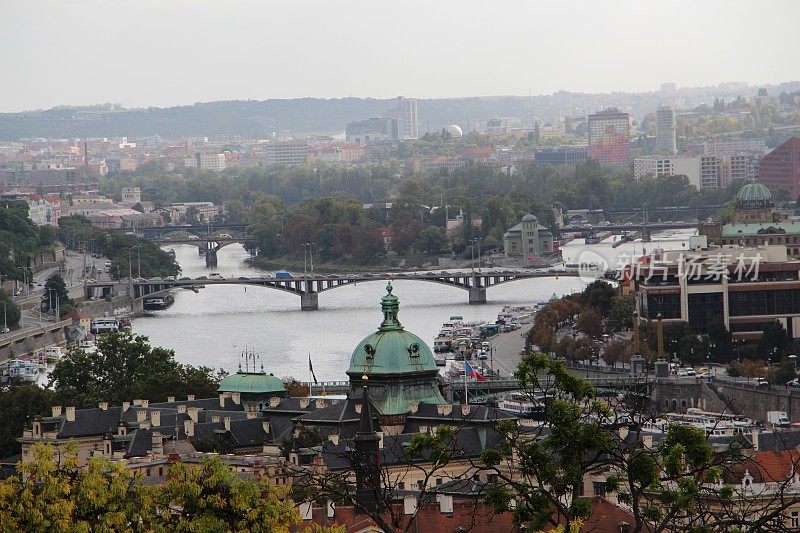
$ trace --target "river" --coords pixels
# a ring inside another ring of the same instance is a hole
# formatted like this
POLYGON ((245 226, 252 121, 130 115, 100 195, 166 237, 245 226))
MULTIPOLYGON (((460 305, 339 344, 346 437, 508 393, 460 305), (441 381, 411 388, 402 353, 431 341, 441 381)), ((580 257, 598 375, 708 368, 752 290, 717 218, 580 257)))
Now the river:
MULTIPOLYGON (((175 291, 175 304, 167 310, 151 313, 134 321, 133 330, 149 337, 152 344, 175 350, 177 361, 235 371, 243 349, 253 350, 261 356, 266 371, 281 377, 291 376, 304 380, 309 379, 308 358, 311 354, 316 377, 320 380, 344 380, 352 351, 362 338, 376 330, 381 320, 380 299, 385 293, 386 280, 377 280, 343 287, 320 293, 318 311, 301 311, 299 296, 272 289, 252 286, 208 286, 197 293, 187 290, 175 291)), ((400 299, 399 318, 406 328, 431 345, 443 322, 453 315, 461 315, 466 320, 494 320, 504 304, 529 305, 583 289, 588 281, 572 277, 525 279, 487 289, 487 305, 468 305, 466 291, 429 282, 398 280, 393 282, 394 292, 400 299)), ((257 276, 263 273, 246 265, 247 253, 240 245, 229 245, 218 252, 218 267, 214 270, 226 277, 257 276)), ((192 245, 172 245, 184 275, 193 277, 209 274, 204 261, 192 245)), ((587 247, 603 256, 614 257, 620 254, 642 251, 642 243, 630 243, 615 249, 606 242, 587 247)), ((668 249, 685 247, 686 234, 675 234, 664 240, 646 245, 668 249)), ((586 247, 581 240, 565 245, 564 255, 567 262, 576 261, 586 247)))

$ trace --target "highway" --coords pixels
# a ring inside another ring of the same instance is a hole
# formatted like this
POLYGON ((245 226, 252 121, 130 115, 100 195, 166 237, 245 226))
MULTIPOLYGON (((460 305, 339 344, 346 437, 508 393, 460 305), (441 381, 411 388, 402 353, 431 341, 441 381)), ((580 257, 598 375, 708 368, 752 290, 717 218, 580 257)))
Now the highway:
POLYGON ((526 324, 519 330, 499 334, 493 337, 489 341, 492 354, 490 359, 487 363, 491 362, 495 369, 499 371, 501 376, 511 376, 516 369, 521 358, 521 353, 525 346, 524 337, 532 326, 532 324, 526 324))

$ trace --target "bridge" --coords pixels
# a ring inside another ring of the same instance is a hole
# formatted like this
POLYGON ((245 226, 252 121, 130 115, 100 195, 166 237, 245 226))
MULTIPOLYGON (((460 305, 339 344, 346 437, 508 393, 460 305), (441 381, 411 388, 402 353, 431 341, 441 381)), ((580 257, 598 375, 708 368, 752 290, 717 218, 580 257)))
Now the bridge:
MULTIPOLYGON (((489 378, 484 381, 466 380, 466 386, 463 378, 444 381, 445 397, 452 402, 463 402, 465 389, 470 403, 484 403, 490 399, 496 398, 502 394, 522 390, 520 383, 515 377, 498 377, 496 378, 489 378)), ((650 396, 655 386, 655 382, 641 377, 632 377, 627 375, 604 377, 584 378, 594 386, 599 392, 610 391, 650 396)), ((319 383, 305 382, 301 384, 310 387, 311 393, 317 395, 322 393, 331 394, 347 394, 350 389, 350 381, 328 381, 319 383)))
POLYGON ((197 288, 208 285, 255 285, 283 291, 298 295, 301 299, 301 310, 318 310, 318 297, 319 293, 345 286, 371 281, 406 280, 437 283, 469 291, 469 304, 479 304, 486 303, 486 288, 523 279, 550 278, 562 276, 575 277, 579 275, 577 271, 557 272, 513 271, 455 272, 442 271, 438 273, 402 273, 382 274, 378 277, 371 274, 341 274, 304 276, 300 277, 278 278, 270 276, 256 277, 248 277, 244 276, 228 279, 220 277, 174 278, 133 279, 120 281, 94 282, 86 284, 86 298, 102 298, 110 294, 119 294, 127 292, 130 296, 137 299, 163 294, 173 289, 186 288, 197 288))
POLYGON ((244 243, 253 239, 249 237, 221 237, 213 236, 199 237, 194 238, 180 237, 175 238, 165 237, 159 237, 150 240, 158 245, 183 244, 187 244, 197 246, 200 254, 205 256, 205 260, 207 268, 214 268, 218 265, 217 254, 220 249, 231 244, 238 243, 244 243))
POLYGON ((598 231, 603 232, 636 232, 641 231, 643 240, 648 242, 652 232, 657 231, 675 229, 698 229, 698 222, 659 222, 657 223, 612 223, 596 225, 568 225, 558 229, 562 234, 571 233, 589 233, 593 234, 598 231))

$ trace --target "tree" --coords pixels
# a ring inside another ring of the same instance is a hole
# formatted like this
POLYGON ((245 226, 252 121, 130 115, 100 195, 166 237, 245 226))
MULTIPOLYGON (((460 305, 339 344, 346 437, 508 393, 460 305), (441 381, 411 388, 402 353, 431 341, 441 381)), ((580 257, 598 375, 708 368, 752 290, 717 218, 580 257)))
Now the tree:
POLYGON ((618 363, 625 363, 630 362, 633 354, 631 343, 625 340, 614 339, 605 344, 603 351, 601 356, 604 362, 608 365, 614 366, 618 363))
POLYGON ((24 382, 15 382, 0 387, 0 457, 5 457, 20 453, 22 446, 15 440, 22 435, 23 430, 32 420, 36 416, 46 416, 50 414, 54 396, 51 390, 41 388, 36 384, 24 382))
POLYGON ((583 291, 581 300, 585 305, 597 308, 601 313, 606 314, 610 311, 613 298, 617 295, 617 290, 604 280, 596 280, 587 286, 583 291))
POLYGON ((194 394, 200 397, 214 397, 219 380, 225 375, 208 367, 196 367, 178 364, 174 359, 174 352, 160 347, 150 347, 147 337, 125 331, 100 336, 94 354, 78 349, 73 349, 57 363, 51 374, 51 382, 55 384, 56 399, 64 405, 74 405, 80 408, 95 406, 103 400, 115 406, 139 397, 153 401, 166 401, 168 396, 194 394))
POLYGON ((633 322, 633 314, 635 311, 635 299, 633 295, 620 295, 612 297, 607 321, 609 327, 614 331, 620 331, 632 328, 633 322))
POLYGON ((769 359, 776 363, 779 359, 778 358, 784 355, 789 355, 785 353, 791 344, 791 340, 781 322, 774 321, 767 324, 763 327, 762 335, 757 344, 757 354, 765 360, 769 359))
POLYGON ((772 383, 778 385, 782 385, 796 378, 797 375, 794 364, 787 357, 783 357, 778 365, 772 370, 768 376, 768 380, 772 383))
POLYGON ((421 230, 417 239, 414 244, 414 248, 427 254, 431 255, 447 251, 448 247, 447 235, 443 227, 430 226, 421 230))
POLYGON ((43 311, 51 312, 55 313, 57 308, 60 316, 64 316, 74 309, 74 303, 70 297, 66 284, 61 276, 57 274, 53 274, 47 280, 45 284, 41 304, 43 311))
MULTIPOLYGON (((19 323, 21 316, 21 311, 20 309, 13 300, 8 293, 1 289, 0 290, 0 312, 4 312, 5 316, 4 318, 9 328, 15 327, 19 323)), ((2 328, 2 323, 0 323, 0 328, 2 328)))
POLYGON ((597 339, 601 338, 604 333, 603 324, 603 318, 599 310, 593 307, 586 307, 578 316, 576 322, 576 327, 579 331, 592 338, 597 339))

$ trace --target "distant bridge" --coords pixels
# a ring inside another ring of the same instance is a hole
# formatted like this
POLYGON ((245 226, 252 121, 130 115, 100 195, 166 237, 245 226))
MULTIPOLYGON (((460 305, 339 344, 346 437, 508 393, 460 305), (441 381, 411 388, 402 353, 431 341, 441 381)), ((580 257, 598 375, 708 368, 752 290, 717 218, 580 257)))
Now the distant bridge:
POLYGON ((136 299, 161 294, 177 288, 195 288, 207 285, 255 285, 297 294, 301 299, 301 310, 318 310, 318 293, 344 286, 371 281, 406 280, 437 283, 459 288, 469 292, 469 303, 474 304, 486 303, 486 289, 493 286, 523 279, 550 278, 562 276, 575 277, 579 275, 577 271, 557 272, 515 271, 453 272, 442 271, 438 273, 401 273, 385 274, 378 277, 368 274, 319 275, 287 278, 263 277, 248 277, 244 276, 228 279, 219 277, 179 278, 119 281, 86 283, 86 298, 101 298, 111 294, 127 293, 136 299))

